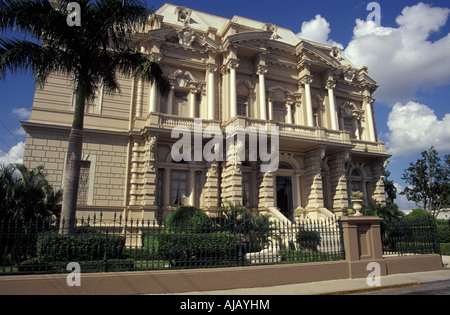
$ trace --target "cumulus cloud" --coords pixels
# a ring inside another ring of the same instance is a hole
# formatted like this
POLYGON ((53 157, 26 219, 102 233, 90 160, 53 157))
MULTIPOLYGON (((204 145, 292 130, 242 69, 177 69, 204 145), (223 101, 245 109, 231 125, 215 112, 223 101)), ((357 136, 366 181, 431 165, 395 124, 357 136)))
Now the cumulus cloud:
POLYGON ((409 102, 405 105, 396 102, 389 115, 387 124, 390 131, 386 135, 388 139, 387 148, 389 153, 398 156, 407 156, 429 149, 433 144, 439 152, 446 152, 450 151, 450 114, 448 114, 441 120, 435 115, 434 111, 427 106, 416 102, 409 102))
POLYGON ((343 53, 357 66, 368 66, 370 75, 377 81, 380 86, 375 96, 377 100, 389 103, 400 101, 404 102, 413 98, 417 90, 432 86, 447 85, 450 81, 450 34, 445 34, 440 38, 434 41, 429 40, 430 36, 441 29, 447 22, 450 12, 449 8, 432 7, 428 4, 420 3, 410 7, 405 7, 396 20, 397 28, 378 26, 372 21, 363 21, 357 18, 352 40, 343 53))
POLYGON ((400 195, 401 192, 403 192, 404 188, 406 188, 401 185, 402 184, 394 183, 394 185, 397 189, 397 199, 396 197, 395 202, 398 206, 400 211, 401 210, 411 210, 418 207, 417 206, 414 201, 408 201, 405 195, 400 195))
POLYGON ((31 110, 21 107, 23 108, 13 108, 11 112, 12 114, 20 119, 29 119, 31 115, 31 110))
POLYGON ((23 156, 24 152, 25 144, 24 142, 20 142, 15 145, 15 146, 11 147, 11 148, 8 153, 6 153, 0 150, 0 165, 6 165, 16 163, 23 163, 23 156))
POLYGON ((314 19, 310 21, 304 22, 302 24, 301 31, 297 34, 300 38, 332 46, 335 46, 343 49, 342 44, 335 42, 329 38, 330 31, 331 33, 330 25, 325 18, 320 15, 316 15, 314 19))

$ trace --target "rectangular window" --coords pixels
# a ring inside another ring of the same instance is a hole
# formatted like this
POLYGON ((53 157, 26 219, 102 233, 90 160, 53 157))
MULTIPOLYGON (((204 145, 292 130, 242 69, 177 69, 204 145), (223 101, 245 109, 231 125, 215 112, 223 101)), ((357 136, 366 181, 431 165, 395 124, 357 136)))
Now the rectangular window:
POLYGON ((248 101, 246 97, 238 97, 237 100, 237 115, 243 116, 247 116, 247 111, 248 101))
POLYGON ((181 206, 186 204, 187 182, 187 171, 180 171, 172 170, 171 175, 171 205, 174 206, 181 206))
POLYGON ((174 93, 173 106, 172 110, 174 115, 185 116, 183 117, 188 117, 189 113, 189 109, 188 92, 184 91, 175 90, 174 93))
POLYGON ((242 190, 243 188, 242 194, 243 198, 242 202, 243 206, 248 207, 252 206, 251 205, 251 173, 247 172, 243 172, 245 173, 242 173, 242 190))
POLYGON ((273 119, 276 121, 282 122, 286 122, 286 115, 287 113, 285 104, 280 102, 274 102, 273 105, 273 119))

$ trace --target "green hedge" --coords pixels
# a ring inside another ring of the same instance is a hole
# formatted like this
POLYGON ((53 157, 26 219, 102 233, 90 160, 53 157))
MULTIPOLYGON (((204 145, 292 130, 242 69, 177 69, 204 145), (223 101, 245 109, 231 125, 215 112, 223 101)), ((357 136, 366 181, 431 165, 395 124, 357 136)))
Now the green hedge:
POLYGON ((318 246, 321 244, 321 238, 319 232, 316 231, 306 230, 302 228, 297 232, 296 239, 298 245, 302 248, 304 249, 308 249, 316 251, 318 246))
MULTIPOLYGON (((109 259, 106 263, 102 260, 84 261, 79 262, 80 266, 80 271, 83 273, 87 273, 109 271, 129 271, 134 269, 135 265, 134 260, 130 259, 109 259)), ((21 263, 18 268, 18 272, 21 273, 37 274, 38 273, 67 273, 67 262, 56 261, 48 262, 43 262, 36 258, 32 258, 21 263)))
POLYGON ((447 256, 450 255, 450 243, 441 243, 440 245, 441 255, 447 256))
POLYGON ((74 235, 61 235, 56 232, 46 232, 39 235, 37 242, 37 260, 41 262, 70 261, 79 262, 93 260, 103 260, 106 251, 107 259, 116 259, 123 258, 123 253, 125 245, 125 238, 120 236, 110 235, 106 236, 103 232, 92 230, 79 231, 74 235))
POLYGON ((441 243, 450 243, 450 220, 436 220, 437 224, 438 241, 441 243))
POLYGON ((280 250, 279 255, 281 256, 282 262, 287 263, 305 263, 312 262, 331 261, 335 261, 342 260, 343 256, 340 254, 335 254, 321 253, 313 251, 303 250, 299 251, 295 250, 280 250))
POLYGON ((158 246, 158 253, 163 257, 167 259, 181 260, 194 258, 210 258, 214 257, 225 258, 235 255, 236 245, 236 236, 228 233, 168 233, 159 235, 158 246))
POLYGON ((211 220, 205 212, 199 208, 192 206, 181 206, 171 213, 165 222, 165 230, 172 232, 179 232, 200 233, 204 233, 211 232, 212 225, 211 220))

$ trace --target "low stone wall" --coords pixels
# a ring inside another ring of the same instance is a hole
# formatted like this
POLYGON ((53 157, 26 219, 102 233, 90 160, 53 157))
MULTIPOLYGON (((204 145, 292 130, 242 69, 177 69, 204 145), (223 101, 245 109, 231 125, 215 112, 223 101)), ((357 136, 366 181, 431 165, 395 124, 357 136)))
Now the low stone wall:
POLYGON ((380 263, 382 275, 438 270, 442 269, 441 255, 422 255, 420 256, 390 257, 374 260, 361 260, 357 262, 344 261, 280 265, 256 266, 213 269, 183 270, 90 274, 81 274, 80 285, 71 287, 67 285, 68 274, 32 276, 12 276, 0 277, 0 295, 70 295, 74 294, 87 295, 121 295, 175 293, 274 286, 321 281, 354 278, 366 278, 372 270, 367 270, 368 263, 375 262, 380 263))
POLYGON ((443 269, 441 256, 437 254, 396 257, 383 257, 381 242, 380 227, 381 219, 374 217, 345 217, 342 221, 344 243, 346 260, 314 263, 285 264, 209 269, 179 270, 93 274, 80 274, 80 286, 68 286, 67 279, 73 275, 69 274, 30 276, 10 276, 0 277, 0 295, 53 294, 128 294, 147 294, 176 293, 244 288, 263 287, 353 278, 367 278, 372 271, 369 264, 374 263, 378 264, 380 276, 396 274, 438 270, 443 269))

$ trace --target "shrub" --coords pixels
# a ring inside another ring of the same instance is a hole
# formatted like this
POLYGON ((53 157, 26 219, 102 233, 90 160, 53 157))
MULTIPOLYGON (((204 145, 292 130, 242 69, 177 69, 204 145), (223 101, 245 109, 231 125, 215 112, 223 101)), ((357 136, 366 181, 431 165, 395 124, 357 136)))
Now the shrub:
POLYGON ((316 251, 321 242, 321 238, 319 232, 315 231, 306 230, 302 228, 298 232, 296 236, 296 240, 298 245, 302 248, 310 249, 311 250, 316 251))
POLYGON ((437 220, 437 228, 438 238, 438 242, 443 243, 450 243, 450 220, 437 220))
POLYGON ((165 222, 165 227, 167 231, 174 232, 176 231, 181 232, 202 233, 206 232, 210 232, 212 227, 210 218, 204 211, 199 208, 192 206, 181 206, 171 213, 165 222))
POLYGON ((106 250, 107 259, 113 259, 122 258, 125 245, 125 238, 120 236, 112 235, 106 236, 103 232, 95 230, 83 230, 78 230, 76 234, 72 235, 61 235, 56 232, 46 232, 39 234, 37 242, 37 259, 41 262, 48 262, 61 261, 63 262, 72 261, 103 260, 106 250))
POLYGON ((226 258, 234 255, 236 247, 236 238, 234 235, 226 233, 168 233, 160 235, 158 249, 161 256, 167 259, 180 260, 184 260, 219 257, 220 258, 226 258))
POLYGON ((440 245, 441 255, 448 256, 446 255, 450 255, 450 243, 441 243, 440 245))

